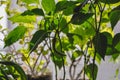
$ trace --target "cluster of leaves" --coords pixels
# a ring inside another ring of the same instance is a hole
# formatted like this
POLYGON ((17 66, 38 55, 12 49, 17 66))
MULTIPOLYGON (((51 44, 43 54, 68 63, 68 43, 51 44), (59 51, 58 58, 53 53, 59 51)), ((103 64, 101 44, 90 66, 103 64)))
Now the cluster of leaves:
MULTIPOLYGON (((90 0, 92 1, 86 0, 76 0, 72 1, 66 0, 61 0, 57 2, 54 1, 56 0, 41 0, 43 1, 35 0, 22 0, 20 1, 18 0, 18 4, 24 4, 24 6, 27 10, 23 12, 18 14, 14 14, 13 16, 8 19, 14 23, 18 23, 18 26, 9 33, 5 39, 5 47, 9 46, 13 44, 19 40, 24 38, 25 36, 29 31, 29 26, 26 26, 26 24, 34 24, 34 23, 38 24, 37 27, 37 31, 35 27, 35 33, 33 34, 31 33, 32 37, 29 42, 28 44, 28 48, 29 52, 28 55, 37 50, 38 46, 43 43, 46 45, 49 51, 47 54, 50 52, 51 56, 51 58, 56 66, 60 68, 61 69, 62 67, 65 68, 66 59, 68 54, 65 53, 72 50, 73 52, 71 56, 69 56, 72 63, 72 64, 79 60, 83 55, 85 59, 84 65, 85 64, 84 68, 86 72, 85 73, 90 79, 91 80, 95 80, 97 75, 98 68, 96 64, 95 63, 96 60, 100 61, 102 59, 104 60, 106 55, 112 55, 114 59, 116 59, 116 55, 119 55, 120 51, 119 47, 120 45, 120 33, 119 33, 114 36, 112 35, 112 31, 108 30, 108 31, 104 29, 109 29, 113 30, 118 21, 119 21, 120 17, 119 12, 120 14, 120 4, 119 6, 120 1, 118 0, 90 0), (78 48, 78 51, 73 51, 76 50, 76 45, 78 45, 80 49, 80 51, 78 48), (106 27, 109 22, 111 23, 111 27, 106 27), (40 17, 39 23, 37 23, 36 18, 37 18, 40 17), (93 63, 90 62, 90 57, 94 58, 93 59, 93 63)), ((46 54, 46 50, 41 53, 46 54)))
POLYGON ((20 66, 20 65, 16 63, 11 60, 13 56, 14 55, 8 54, 4 55, 1 53, 0 52, 1 57, 0 55, 0 80, 11 80, 16 79, 27 80, 27 78, 24 71, 23 70, 20 66))

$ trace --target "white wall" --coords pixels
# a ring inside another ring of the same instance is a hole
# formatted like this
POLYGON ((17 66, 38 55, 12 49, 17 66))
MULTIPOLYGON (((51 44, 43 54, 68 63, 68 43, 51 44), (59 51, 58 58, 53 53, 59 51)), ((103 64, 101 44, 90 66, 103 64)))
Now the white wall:
MULTIPOLYGON (((3 28, 2 29, 6 28, 7 26, 7 15, 5 11, 5 7, 7 6, 3 5, 0 5, 0 17, 4 17, 0 20, 0 24, 3 28)), ((0 31, 0 52, 4 46, 3 40, 2 42, 1 40, 5 39, 4 38, 4 36, 0 31)), ((1 32, 1 28, 0 30, 1 32)))

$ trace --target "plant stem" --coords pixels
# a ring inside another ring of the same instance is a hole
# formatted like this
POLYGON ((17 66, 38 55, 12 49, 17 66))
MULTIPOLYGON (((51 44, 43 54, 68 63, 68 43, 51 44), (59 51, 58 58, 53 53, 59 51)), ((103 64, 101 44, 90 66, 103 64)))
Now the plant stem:
POLYGON ((70 66, 69 71, 70 79, 73 80, 74 79, 72 73, 72 66, 74 65, 74 61, 73 60, 70 66))
MULTIPOLYGON (((64 60, 64 56, 61 56, 62 58, 63 72, 64 72, 63 76, 63 80, 65 80, 66 71, 65 70, 64 60)), ((62 49, 62 43, 60 37, 59 33, 60 34, 58 30, 58 36, 60 45, 61 52, 63 52, 62 49)))
MULTIPOLYGON (((77 76, 75 80, 78 80, 81 74, 83 73, 85 67, 85 65, 77 75, 77 76)), ((90 59, 90 55, 89 55, 87 60, 86 63, 87 64, 88 63, 90 59)))
POLYGON ((102 17, 102 14, 105 8, 106 4, 105 3, 103 8, 101 7, 99 7, 100 14, 100 18, 99 22, 98 29, 97 31, 101 30, 100 29, 102 17))
MULTIPOLYGON (((55 61, 54 53, 53 52, 51 48, 52 48, 51 42, 49 42, 50 46, 48 44, 46 40, 45 41, 48 47, 51 52, 51 54, 53 57, 53 61, 55 61)), ((57 74, 58 76, 57 72, 57 68, 56 64, 54 64, 55 66, 55 74, 56 72, 55 76, 56 80, 57 80, 57 74)), ((51 41, 50 38, 49 36, 49 41, 51 41)))
MULTIPOLYGON (((32 71, 34 73, 35 68, 38 61, 43 50, 42 50, 38 56, 34 64, 32 71)), ((34 75, 36 75, 35 73, 34 75)))

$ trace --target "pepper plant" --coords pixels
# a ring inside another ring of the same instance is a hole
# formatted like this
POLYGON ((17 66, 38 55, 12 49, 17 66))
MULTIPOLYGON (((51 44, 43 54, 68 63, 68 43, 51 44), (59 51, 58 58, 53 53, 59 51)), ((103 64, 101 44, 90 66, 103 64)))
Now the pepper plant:
POLYGON ((55 78, 58 79, 58 73, 59 75, 58 69, 63 69, 63 75, 62 79, 65 80, 66 78, 66 69, 68 65, 69 67, 69 75, 71 80, 77 80, 81 78, 85 80, 87 78, 91 80, 96 80, 98 71, 98 68, 97 63, 100 63, 101 60, 105 60, 105 56, 109 55, 116 59, 119 54, 119 49, 120 33, 114 35, 113 31, 120 18, 120 4, 119 6, 120 1, 118 0, 57 0, 59 1, 51 0, 17 0, 17 4, 25 8, 26 9, 22 12, 16 12, 13 10, 14 13, 11 12, 7 6, 7 9, 6 9, 10 17, 8 19, 12 22, 17 24, 16 28, 15 28, 8 34, 4 40, 5 42, 5 47, 11 46, 12 45, 16 42, 20 40, 21 41, 22 40, 25 46, 25 49, 27 49, 27 55, 28 56, 24 57, 28 59, 31 55, 35 53, 39 56, 40 55, 38 52, 42 50, 41 54, 44 55, 45 56, 49 55, 55 67, 55 74, 56 72, 55 78), (82 59, 84 60, 84 65, 83 65, 81 70, 77 72, 75 71, 78 70, 79 64, 82 59))

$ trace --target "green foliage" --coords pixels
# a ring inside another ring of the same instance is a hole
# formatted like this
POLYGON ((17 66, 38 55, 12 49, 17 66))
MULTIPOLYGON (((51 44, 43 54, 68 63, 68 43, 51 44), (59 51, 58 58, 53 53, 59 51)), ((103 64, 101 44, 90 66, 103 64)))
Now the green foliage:
POLYGON ((71 1, 61 1, 57 3, 56 6, 55 12, 58 12, 63 11, 63 13, 64 15, 68 15, 73 14, 73 11, 76 5, 76 3, 77 3, 79 2, 71 1), (70 6, 70 7, 69 8, 69 6, 70 6))
POLYGON ((35 9, 29 10, 24 11, 21 15, 24 16, 29 15, 33 15, 44 16, 44 13, 42 9, 36 8, 35 9))
MULTIPOLYGON (((120 19, 120 9, 119 0, 97 0, 99 1, 91 0, 76 0, 72 1, 68 0, 57 0, 59 1, 51 0, 21 0, 21 2, 26 9, 25 11, 19 14, 18 13, 14 13, 12 17, 8 18, 11 22, 16 23, 19 25, 14 29, 7 35, 4 41, 5 41, 5 47, 11 45, 20 39, 22 39, 23 43, 22 44, 26 46, 27 49, 20 49, 20 53, 22 53, 25 62, 27 56, 30 55, 27 53, 38 53, 35 55, 39 56, 34 62, 29 64, 30 58, 27 62, 31 70, 31 67, 33 68, 31 73, 35 75, 34 73, 34 69, 36 69, 36 65, 35 65, 39 59, 39 57, 44 55, 44 58, 46 55, 50 57, 54 63, 59 69, 63 68, 64 71, 66 67, 67 62, 66 58, 69 57, 71 61, 70 66, 71 71, 76 71, 75 68, 78 64, 75 64, 79 62, 84 55, 84 64, 85 71, 84 75, 87 75, 90 80, 96 80, 98 69, 97 65, 94 63, 96 62, 100 63, 101 59, 105 60, 105 56, 108 55, 113 57, 113 59, 117 59, 119 55, 120 49, 119 50, 120 44, 120 33, 114 35, 112 30, 114 29, 116 24, 117 24, 120 19), (27 27, 21 26, 20 25, 33 24, 34 23, 36 23, 35 28, 34 26, 33 30, 29 29, 29 25, 27 27), (107 24, 108 26, 109 22, 111 23, 111 27, 109 27, 111 31, 106 29, 108 29, 107 24), (92 64, 90 60, 91 58, 93 59, 93 63, 92 64), (26 42, 23 42, 27 39, 30 39, 26 42), (25 33, 25 31, 27 36, 26 38, 25 33), (43 45, 44 43, 44 46, 40 46, 43 45), (35 33, 30 33, 33 32, 35 33)), ((16 69, 21 73, 18 69, 19 68, 15 68, 15 66, 12 62, 13 67, 16 69)), ((73 78, 71 76, 71 80, 72 80, 75 78, 73 73, 73 78)), ((64 75, 65 77, 65 70, 63 76, 64 75)), ((42 63, 40 66, 37 67, 41 67, 42 63)), ((55 70, 57 71, 57 67, 55 70)), ((9 65, 8 61, 7 64, 9 65)), ((71 73, 73 72, 68 71, 71 73)), ((70 62, 69 60, 68 63, 70 62)), ((57 73, 56 74, 57 77, 57 73)))
POLYGON ((114 36, 113 41, 113 45, 116 50, 120 52, 120 48, 119 50, 120 44, 120 33, 118 33, 114 36))
POLYGON ((112 39, 113 41, 112 36, 111 34, 107 32, 103 32, 104 36, 105 35, 107 39, 107 46, 106 55, 110 55, 114 54, 114 49, 112 45, 112 39))
POLYGON ((94 79, 96 80, 98 71, 98 68, 96 64, 89 64, 88 66, 87 64, 86 71, 85 69, 87 76, 88 76, 90 80, 93 80, 93 65, 94 67, 94 79))
POLYGON ((18 26, 8 34, 4 41, 5 41, 5 47, 8 46, 12 45, 14 43, 23 37, 26 31, 27 30, 25 26, 18 26))
POLYGON ((72 17, 71 22, 74 24, 78 24, 79 25, 83 23, 88 19, 93 16, 93 13, 86 13, 78 12, 80 13, 75 13, 72 17))
POLYGON ((35 22, 36 21, 36 17, 35 16, 25 15, 27 16, 19 15, 15 15, 9 18, 9 20, 11 20, 13 22, 19 22, 28 23, 35 22))
POLYGON ((111 11, 109 15, 111 24, 112 29, 114 29, 115 26, 120 19, 120 13, 119 15, 120 11, 120 10, 115 10, 111 11))
POLYGON ((48 15, 50 12, 54 12, 55 8, 55 1, 53 0, 42 0, 42 4, 41 2, 43 8, 48 15))
POLYGON ((78 50, 76 51, 72 54, 72 58, 70 59, 74 60, 81 56, 82 54, 83 56, 83 52, 78 50))
POLYGON ((63 57, 57 54, 59 53, 52 53, 51 56, 52 60, 54 63, 55 64, 56 64, 59 69, 61 69, 63 65, 63 63, 65 63, 66 57, 62 58, 63 57), (64 58, 64 62, 63 61, 64 58))
POLYGON ((108 4, 112 4, 120 2, 119 0, 99 0, 102 2, 108 4))
POLYGON ((36 31, 34 35, 33 36, 33 37, 30 42, 29 49, 30 47, 30 52, 34 51, 41 42, 44 41, 47 36, 47 35, 49 33, 44 30, 38 30, 40 31, 36 31))
MULTIPOLYGON (((16 71, 20 74, 21 80, 27 80, 27 78, 24 71, 23 70, 19 65, 13 62, 9 61, 0 61, 0 65, 1 64, 14 67, 16 71)), ((6 74, 6 76, 7 76, 7 75, 6 74)), ((9 80, 9 79, 8 78, 8 80, 9 80)))
POLYGON ((21 0, 24 2, 28 4, 39 3, 39 0, 21 0))
POLYGON ((107 47, 107 37, 102 33, 98 33, 93 39, 94 47, 97 53, 104 59, 106 53, 107 47))

